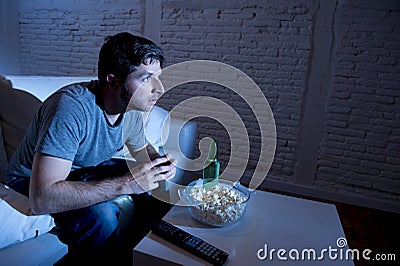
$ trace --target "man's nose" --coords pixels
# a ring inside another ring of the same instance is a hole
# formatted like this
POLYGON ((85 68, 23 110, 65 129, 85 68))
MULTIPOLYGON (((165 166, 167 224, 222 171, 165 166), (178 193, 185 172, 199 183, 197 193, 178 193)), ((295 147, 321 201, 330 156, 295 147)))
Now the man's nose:
POLYGON ((164 87, 161 81, 158 78, 153 80, 153 86, 152 93, 157 93, 161 95, 164 93, 164 87))

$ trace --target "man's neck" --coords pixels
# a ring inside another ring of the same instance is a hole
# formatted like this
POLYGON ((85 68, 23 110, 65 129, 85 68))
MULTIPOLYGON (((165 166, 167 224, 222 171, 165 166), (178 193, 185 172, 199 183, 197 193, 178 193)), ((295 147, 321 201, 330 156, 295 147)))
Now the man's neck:
POLYGON ((99 81, 97 80, 93 80, 87 85, 88 89, 94 93, 96 97, 96 102, 104 112, 106 118, 109 124, 113 126, 118 122, 118 118, 119 118, 121 114, 120 113, 114 114, 110 114, 106 111, 105 96, 105 89, 100 87, 99 81))

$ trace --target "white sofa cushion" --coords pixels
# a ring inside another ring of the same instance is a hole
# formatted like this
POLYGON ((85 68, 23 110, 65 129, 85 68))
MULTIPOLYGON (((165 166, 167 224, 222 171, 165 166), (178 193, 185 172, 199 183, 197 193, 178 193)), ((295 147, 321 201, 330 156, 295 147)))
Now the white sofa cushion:
POLYGON ((97 79, 97 77, 90 76, 82 77, 52 76, 17 76, 7 75, 7 79, 11 81, 14 88, 28 92, 43 102, 46 98, 59 89, 69 84, 80 82, 86 82, 97 79))
POLYGON ((0 249, 12 244, 14 244, 37 236, 48 232, 55 226, 54 219, 49 215, 33 215, 29 203, 29 199, 23 195, 0 183, 0 249))
POLYGON ((168 111, 158 106, 154 106, 150 112, 143 113, 143 116, 145 125, 144 129, 146 138, 147 140, 159 153, 164 154, 162 145, 166 144, 161 141, 168 137, 170 125, 170 120, 168 115, 168 111))

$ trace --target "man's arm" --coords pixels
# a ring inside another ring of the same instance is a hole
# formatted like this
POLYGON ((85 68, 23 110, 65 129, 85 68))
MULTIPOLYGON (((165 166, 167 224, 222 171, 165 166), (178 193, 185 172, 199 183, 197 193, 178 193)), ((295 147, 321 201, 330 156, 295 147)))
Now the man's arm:
POLYGON ((154 189, 158 187, 158 181, 171 178, 172 170, 168 171, 165 167, 159 167, 158 165, 166 162, 167 158, 160 158, 148 163, 141 164, 130 173, 115 179, 109 179, 98 181, 81 182, 79 181, 65 181, 71 169, 72 162, 67 160, 38 153, 36 153, 33 161, 32 174, 30 185, 29 197, 32 210, 35 214, 61 212, 86 207, 101 202, 109 200, 124 194, 137 194, 154 189), (161 170, 167 173, 160 175, 161 170))

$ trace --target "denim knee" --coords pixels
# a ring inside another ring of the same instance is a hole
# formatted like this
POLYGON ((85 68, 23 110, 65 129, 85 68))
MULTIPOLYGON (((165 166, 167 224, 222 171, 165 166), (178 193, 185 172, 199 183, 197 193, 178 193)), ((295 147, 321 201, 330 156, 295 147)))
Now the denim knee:
POLYGON ((118 207, 110 202, 102 203, 94 205, 90 207, 93 216, 92 218, 94 222, 93 226, 87 234, 89 235, 92 234, 97 241, 94 241, 94 244, 98 243, 102 243, 106 239, 114 232, 118 225, 118 221, 119 211, 118 207))
POLYGON ((84 208, 60 213, 53 214, 59 233, 60 240, 69 246, 69 252, 74 253, 82 253, 89 252, 99 247, 108 240, 116 229, 118 225, 119 210, 117 206, 110 202, 104 202, 84 208))

